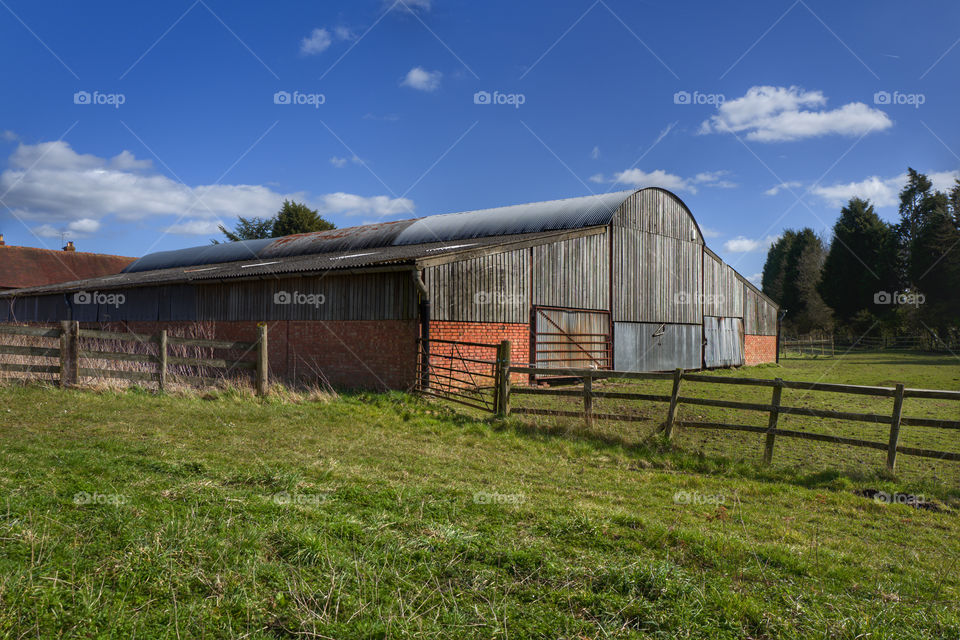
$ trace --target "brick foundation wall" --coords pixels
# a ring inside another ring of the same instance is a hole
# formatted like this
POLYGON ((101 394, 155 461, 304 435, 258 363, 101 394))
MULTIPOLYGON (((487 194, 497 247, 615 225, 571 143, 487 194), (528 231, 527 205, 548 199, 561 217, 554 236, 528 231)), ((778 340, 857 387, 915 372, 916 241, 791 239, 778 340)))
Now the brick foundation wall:
MULTIPOLYGON (((529 342, 530 326, 525 323, 499 323, 477 322, 430 321, 430 339, 438 339, 481 343, 495 345, 504 340, 511 340, 511 362, 516 363, 527 363, 529 359, 529 342)), ((495 350, 478 347, 460 347, 460 354, 470 358, 493 360, 496 354, 495 350)), ((511 378, 519 382, 526 380, 526 375, 514 374, 511 378)), ((479 370, 488 370, 485 365, 474 363, 479 370)), ((445 345, 434 345, 434 350, 440 349, 445 345)), ((439 364, 442 359, 436 358, 433 364, 439 364)), ((439 353, 449 353, 449 351, 439 351, 439 353)))
MULTIPOLYGON (((409 389, 415 382, 419 325, 415 320, 399 321, 277 321, 268 323, 268 359, 270 377, 285 381, 314 383, 323 377, 336 388, 393 389, 409 389)), ((171 335, 235 341, 255 342, 257 335, 257 321, 236 322, 164 322, 82 323, 82 327, 152 334, 166 328, 171 335)))
POLYGON ((745 335, 744 350, 745 365, 749 366, 763 363, 776 362, 776 336, 756 335, 745 335))

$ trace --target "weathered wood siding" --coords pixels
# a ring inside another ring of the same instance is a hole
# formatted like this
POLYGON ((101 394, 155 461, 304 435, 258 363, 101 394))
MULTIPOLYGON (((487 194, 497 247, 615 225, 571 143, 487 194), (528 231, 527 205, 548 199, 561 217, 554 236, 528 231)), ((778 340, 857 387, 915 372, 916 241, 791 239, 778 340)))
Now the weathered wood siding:
POLYGON ((433 320, 459 321, 524 323, 529 322, 530 274, 530 249, 521 249, 425 268, 424 280, 430 295, 433 320))
POLYGON ((776 335, 777 325, 777 308, 764 297, 758 293, 749 285, 741 280, 743 291, 743 312, 745 333, 749 335, 776 335))
POLYGON ((701 290, 702 248, 697 243, 623 227, 613 227, 614 255, 614 321, 656 322, 700 324, 702 320, 701 290))
POLYGON ((686 206, 675 196, 666 191, 654 188, 641 190, 628 198, 620 207, 613 217, 612 223, 614 227, 626 227, 681 240, 703 244, 703 240, 698 231, 696 223, 686 206))
POLYGON ((537 246, 532 248, 533 292, 533 305, 556 306, 586 309, 609 309, 609 234, 605 233, 537 246))
POLYGON ((743 286, 735 270, 708 251, 704 251, 703 264, 703 316, 742 317, 743 311, 743 286))
POLYGON ((703 322, 704 350, 704 366, 708 368, 732 366, 741 366, 744 362, 744 328, 743 319, 736 317, 719 317, 705 316, 703 322))

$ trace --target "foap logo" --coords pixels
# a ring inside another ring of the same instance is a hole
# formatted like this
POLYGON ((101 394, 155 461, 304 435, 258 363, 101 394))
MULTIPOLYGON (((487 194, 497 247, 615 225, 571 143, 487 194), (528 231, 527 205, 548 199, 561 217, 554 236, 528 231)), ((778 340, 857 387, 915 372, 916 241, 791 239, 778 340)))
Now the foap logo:
POLYGON ((894 292, 879 291, 874 294, 874 304, 879 305, 888 305, 911 306, 918 307, 926 302, 925 295, 919 292, 910 291, 894 292))
POLYGON ((686 291, 682 291, 674 294, 674 303, 678 305, 687 305, 696 302, 702 304, 722 304, 725 300, 724 294, 704 294, 700 292, 693 293, 686 291))
POLYGON ((118 109, 126 100, 125 94, 119 93, 104 93, 97 91, 90 92, 85 90, 81 90, 73 93, 73 103, 79 105, 101 105, 112 106, 118 109))
POLYGON ((678 491, 673 495, 673 500, 675 504, 688 505, 693 504, 698 505, 702 504, 711 505, 723 505, 726 501, 726 496, 719 494, 712 495, 706 494, 702 494, 698 492, 678 491))
POLYGON ((328 499, 328 494, 311 494, 299 493, 279 492, 265 497, 269 501, 281 506, 288 505, 310 505, 317 506, 328 499))
POLYGON ((514 494, 505 494, 494 492, 489 492, 481 491, 473 494, 473 502, 476 504, 495 504, 499 505, 506 504, 511 504, 516 505, 523 504, 526 500, 526 496, 520 493, 514 494))
POLYGON ((320 93, 303 93, 299 91, 288 92, 288 91, 281 90, 274 93, 273 98, 274 104, 281 105, 299 105, 312 106, 317 109, 326 102, 325 95, 320 93))
POLYGON ((497 91, 490 92, 482 90, 475 93, 473 97, 474 104, 479 105, 507 105, 512 106, 518 109, 521 105, 525 104, 526 100, 525 94, 517 93, 508 94, 497 91))
POLYGON ((474 304, 479 306, 494 304, 501 306, 516 306, 524 304, 524 296, 520 294, 508 294, 501 292, 495 292, 479 291, 474 296, 474 304))
POLYGON ((84 490, 73 495, 73 501, 75 505, 88 505, 92 504, 103 505, 124 505, 127 501, 127 497, 121 494, 113 494, 89 493, 84 490))
POLYGON ((679 105, 706 105, 721 106, 725 101, 725 96, 721 93, 704 93, 697 91, 690 92, 682 90, 673 93, 673 103, 679 105))
POLYGON ((325 303, 325 294, 304 293, 297 291, 290 292, 284 291, 277 291, 274 295, 274 304, 281 305, 304 305, 318 307, 325 303))
POLYGON ((918 108, 925 103, 926 99, 925 94, 919 93, 903 93, 899 91, 878 91, 874 93, 874 103, 878 105, 911 106, 918 108))
POLYGON ((125 295, 121 293, 106 293, 95 291, 91 292, 83 291, 79 291, 74 294, 73 299, 74 304, 81 305, 87 305, 92 304, 112 306, 118 308, 125 303, 125 295))
POLYGON ((873 497, 874 501, 879 504, 903 504, 913 506, 918 506, 926 504, 928 502, 924 495, 920 494, 916 495, 901 493, 895 493, 891 494, 883 491, 877 491, 873 497))

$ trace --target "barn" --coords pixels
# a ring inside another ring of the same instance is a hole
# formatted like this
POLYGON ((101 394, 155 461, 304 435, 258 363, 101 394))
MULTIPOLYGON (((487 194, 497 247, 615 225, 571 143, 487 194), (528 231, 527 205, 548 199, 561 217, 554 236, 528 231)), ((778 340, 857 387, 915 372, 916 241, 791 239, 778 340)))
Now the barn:
POLYGON ((253 340, 258 322, 268 323, 271 375, 290 381, 322 376, 335 386, 405 389, 415 385, 421 338, 488 344, 510 339, 514 361, 540 366, 650 371, 751 365, 776 359, 777 306, 707 247, 695 217, 677 196, 661 188, 647 188, 289 236, 153 253, 140 258, 118 274, 0 294, 0 322, 45 323, 69 319, 93 328, 123 328, 143 333, 169 330, 227 340, 253 340))

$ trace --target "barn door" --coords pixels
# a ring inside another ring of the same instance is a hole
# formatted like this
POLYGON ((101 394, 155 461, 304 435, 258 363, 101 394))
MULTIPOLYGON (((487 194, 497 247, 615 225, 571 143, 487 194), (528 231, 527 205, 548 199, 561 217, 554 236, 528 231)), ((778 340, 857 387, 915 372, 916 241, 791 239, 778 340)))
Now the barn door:
POLYGON ((744 337, 743 322, 742 318, 704 316, 703 320, 704 350, 704 364, 706 368, 733 366, 743 365, 744 345, 744 337))
POLYGON ((612 340, 610 314, 606 311, 533 306, 531 336, 533 361, 537 367, 583 369, 589 368, 612 369, 612 340))

